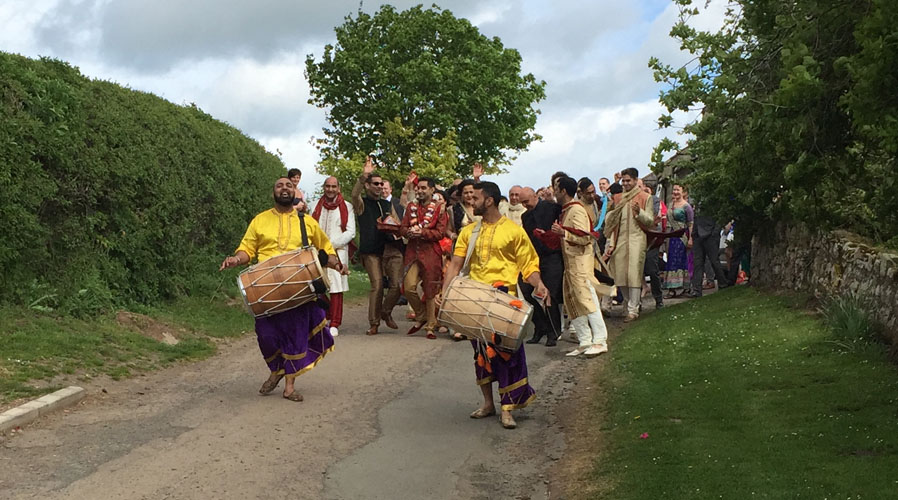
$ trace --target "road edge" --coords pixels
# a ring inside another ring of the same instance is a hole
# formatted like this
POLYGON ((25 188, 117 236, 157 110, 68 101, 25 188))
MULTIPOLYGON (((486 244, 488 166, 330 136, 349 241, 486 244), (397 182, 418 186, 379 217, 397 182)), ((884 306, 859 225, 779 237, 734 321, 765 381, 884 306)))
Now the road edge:
POLYGON ((8 410, 0 414, 0 432, 4 432, 30 423, 42 416, 58 410, 70 407, 82 400, 87 395, 84 388, 76 386, 70 386, 8 410))

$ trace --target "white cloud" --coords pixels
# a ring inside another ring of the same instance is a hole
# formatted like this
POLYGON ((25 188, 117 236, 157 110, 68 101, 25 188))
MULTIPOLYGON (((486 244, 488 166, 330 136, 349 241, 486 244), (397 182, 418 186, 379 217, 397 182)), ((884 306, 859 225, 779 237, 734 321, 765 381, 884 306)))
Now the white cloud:
MULTIPOLYGON (((312 189, 324 179, 313 172, 319 155, 309 140, 326 126, 324 111, 307 104, 308 86, 303 74, 305 53, 320 54, 324 43, 334 43, 333 27, 359 8, 358 0, 310 1, 260 0, 256 2, 212 0, 6 0, 0 3, 0 49, 33 57, 44 55, 62 58, 81 68, 85 74, 156 94, 178 104, 194 103, 215 117, 237 127, 273 151, 279 149, 287 166, 304 170, 303 188, 312 189)), ((661 0, 584 2, 580 0, 500 0, 489 2, 454 0, 439 3, 456 15, 470 19, 487 37, 499 36, 505 45, 520 50, 524 70, 547 82, 547 99, 537 106, 542 110, 536 129, 545 139, 532 145, 499 180, 505 188, 514 183, 544 185, 553 171, 564 170, 574 175, 605 176, 628 165, 644 168, 656 143, 671 131, 656 131, 656 120, 663 110, 656 101, 659 90, 646 64, 651 55, 676 66, 688 60, 668 34, 678 15, 675 4, 661 0)), ((693 24, 712 30, 721 24, 727 1, 715 0, 693 24)), ((422 2, 404 0, 391 3, 401 10, 422 2)), ((365 12, 377 10, 382 2, 364 2, 365 12)))

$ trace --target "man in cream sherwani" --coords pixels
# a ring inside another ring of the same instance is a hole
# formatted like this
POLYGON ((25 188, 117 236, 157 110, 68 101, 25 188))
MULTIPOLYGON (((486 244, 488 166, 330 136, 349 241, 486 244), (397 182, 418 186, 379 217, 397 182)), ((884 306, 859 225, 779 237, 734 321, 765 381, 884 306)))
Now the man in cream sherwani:
POLYGON ((348 291, 349 257, 348 248, 355 235, 355 219, 352 204, 344 199, 340 191, 337 179, 333 176, 326 179, 324 185, 324 196, 311 206, 312 214, 329 238, 343 267, 343 271, 339 272, 330 268, 326 269, 327 276, 330 287, 330 305, 326 316, 332 336, 338 336, 338 328, 342 322, 343 300, 343 292, 348 291))

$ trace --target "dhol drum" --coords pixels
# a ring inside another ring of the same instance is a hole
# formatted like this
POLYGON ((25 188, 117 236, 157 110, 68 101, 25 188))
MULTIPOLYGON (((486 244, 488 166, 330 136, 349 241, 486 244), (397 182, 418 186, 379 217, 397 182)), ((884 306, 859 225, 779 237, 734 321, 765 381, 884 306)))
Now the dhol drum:
POLYGON ((463 277, 455 277, 444 294, 439 315, 439 322, 468 336, 493 345, 500 349, 513 352, 518 350, 531 328, 532 306, 524 300, 482 283, 463 277))
POLYGON ((284 253, 248 268, 238 275, 238 285, 249 310, 256 317, 268 316, 294 308, 316 299, 318 294, 327 292, 328 286, 325 275, 318 259, 318 251, 313 247, 307 247, 284 253))

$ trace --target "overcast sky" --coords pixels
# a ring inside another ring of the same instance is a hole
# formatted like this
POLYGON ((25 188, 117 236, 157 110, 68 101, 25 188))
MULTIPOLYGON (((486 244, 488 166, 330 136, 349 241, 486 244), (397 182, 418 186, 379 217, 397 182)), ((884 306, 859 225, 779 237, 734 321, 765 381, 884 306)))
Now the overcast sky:
MULTIPOLYGON (((78 66, 85 75, 150 92, 178 104, 194 103, 211 115, 242 130, 272 151, 280 150, 286 166, 304 170, 303 188, 315 190, 324 178, 313 171, 319 155, 309 141, 325 127, 325 111, 308 104, 308 86, 303 74, 305 54, 321 55, 324 44, 335 42, 333 27, 359 8, 359 1, 265 0, 245 1, 223 0, 1 0, 0 5, 0 50, 36 57, 51 56, 78 66)), ((547 184, 552 171, 563 170, 574 176, 607 177, 625 167, 635 166, 644 174, 652 149, 665 134, 683 142, 672 130, 657 131, 656 118, 663 112, 657 100, 660 89, 646 64, 651 55, 680 65, 688 59, 668 35, 678 13, 671 0, 550 0, 498 1, 450 0, 438 5, 472 21, 486 37, 499 36, 505 45, 521 51, 524 70, 547 82, 547 98, 538 105, 542 112, 535 127, 543 142, 535 143, 497 181, 505 190, 514 183, 537 187, 547 184)), ((722 21, 724 4, 714 1, 694 24, 712 30, 722 21)), ((383 2, 365 1, 362 9, 373 14, 383 2)), ((397 1, 391 3, 402 10, 421 2, 397 1)))

